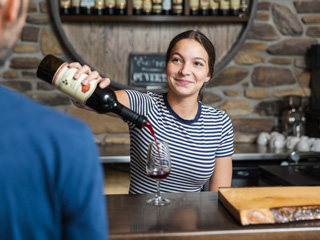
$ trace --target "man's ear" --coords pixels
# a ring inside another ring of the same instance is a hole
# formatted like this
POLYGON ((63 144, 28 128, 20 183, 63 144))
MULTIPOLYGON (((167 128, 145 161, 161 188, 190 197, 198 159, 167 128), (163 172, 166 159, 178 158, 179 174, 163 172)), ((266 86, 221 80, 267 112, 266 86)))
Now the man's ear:
POLYGON ((21 0, 2 0, 4 9, 4 21, 9 24, 14 22, 17 19, 20 5, 21 3, 22 5, 21 0))

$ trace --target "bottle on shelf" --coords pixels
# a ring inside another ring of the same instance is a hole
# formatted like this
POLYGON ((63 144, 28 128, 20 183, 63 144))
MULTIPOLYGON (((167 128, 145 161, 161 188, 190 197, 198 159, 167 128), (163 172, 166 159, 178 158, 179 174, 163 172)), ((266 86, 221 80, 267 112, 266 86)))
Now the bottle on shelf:
POLYGON ((81 1, 79 0, 71 0, 71 7, 70 12, 71 10, 71 15, 80 15, 81 13, 81 6, 80 8, 81 1))
POLYGON ((143 14, 146 15, 151 15, 152 11, 152 1, 150 0, 143 0, 143 14))
POLYGON ((248 7, 247 0, 241 0, 240 5, 239 17, 245 17, 247 14, 247 9, 248 7))
POLYGON ((115 10, 116 0, 105 0, 105 15, 113 15, 115 14, 115 10))
POLYGON ((70 10, 71 0, 60 0, 60 14, 63 15, 68 15, 70 14, 70 10))
POLYGON ((230 0, 220 0, 219 9, 220 14, 218 15, 224 16, 228 16, 230 11, 230 0))
POLYGON ((162 0, 152 0, 152 13, 155 15, 161 15, 162 13, 162 0))
POLYGON ((209 14, 209 0, 200 0, 200 15, 205 16, 209 14))
POLYGON ((183 8, 184 2, 183 0, 173 0, 172 3, 173 3, 173 7, 172 11, 173 15, 174 15, 178 16, 183 15, 184 7, 183 8))
POLYGON ((171 15, 172 13, 172 4, 171 0, 162 0, 162 14, 165 15, 171 15))
POLYGON ((81 14, 84 15, 92 15, 93 13, 93 9, 95 5, 95 1, 93 0, 81 0, 81 14))
POLYGON ((91 81, 88 85, 82 85, 82 80, 89 75, 84 74, 77 80, 72 79, 78 69, 74 68, 69 68, 67 63, 52 55, 47 55, 41 62, 37 70, 37 77, 50 84, 74 99, 84 104, 93 110, 101 114, 104 114, 110 112, 114 113, 134 124, 139 128, 143 128, 147 123, 147 117, 138 114, 127 108, 118 102, 114 91, 109 87, 101 89, 98 84, 99 82, 95 80, 91 81))
POLYGON ((126 15, 126 12, 127 4, 126 0, 116 0, 116 14, 119 15, 126 15))
POLYGON ((142 12, 143 4, 143 0, 133 0, 133 15, 142 15, 143 11, 142 12))
POLYGON ((233 16, 239 16, 240 8, 240 0, 230 0, 230 4, 231 14, 233 16))
POLYGON ((210 0, 209 5, 209 9, 210 15, 215 16, 217 16, 219 13, 219 0, 210 0))
POLYGON ((104 13, 104 6, 105 8, 104 0, 95 0, 94 13, 94 15, 103 15, 104 13))
POLYGON ((190 15, 194 16, 199 15, 199 7, 200 3, 199 0, 189 0, 190 15))

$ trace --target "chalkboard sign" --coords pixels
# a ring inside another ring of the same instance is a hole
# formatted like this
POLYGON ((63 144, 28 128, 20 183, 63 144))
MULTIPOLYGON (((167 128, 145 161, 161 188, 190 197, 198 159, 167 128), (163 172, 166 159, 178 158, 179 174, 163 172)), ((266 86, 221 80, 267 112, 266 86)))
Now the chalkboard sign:
POLYGON ((139 53, 130 53, 130 84, 133 86, 142 86, 140 87, 147 86, 167 86, 166 74, 165 67, 165 54, 159 53, 153 54, 155 53, 145 53, 147 54, 139 53))

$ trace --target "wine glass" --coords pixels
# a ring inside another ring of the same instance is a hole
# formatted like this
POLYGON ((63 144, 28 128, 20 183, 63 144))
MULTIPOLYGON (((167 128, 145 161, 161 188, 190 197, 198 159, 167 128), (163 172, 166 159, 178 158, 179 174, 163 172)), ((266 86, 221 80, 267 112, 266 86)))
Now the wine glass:
POLYGON ((146 171, 149 177, 155 179, 157 186, 157 192, 154 198, 147 200, 147 204, 159 206, 170 204, 170 200, 162 198, 160 194, 160 181, 165 178, 170 174, 171 168, 171 164, 170 153, 168 143, 161 141, 155 141, 149 143, 147 159, 146 171))

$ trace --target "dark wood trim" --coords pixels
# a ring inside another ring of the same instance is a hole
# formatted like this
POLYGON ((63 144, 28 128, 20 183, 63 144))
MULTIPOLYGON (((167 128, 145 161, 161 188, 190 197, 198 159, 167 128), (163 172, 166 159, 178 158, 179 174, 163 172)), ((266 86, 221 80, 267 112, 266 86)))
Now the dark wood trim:
MULTIPOLYGON (((245 26, 240 34, 239 41, 236 42, 229 52, 215 67, 215 72, 214 76, 217 76, 226 66, 233 58, 242 46, 246 39, 248 33, 252 25, 255 18, 258 0, 251 0, 249 8, 249 17, 240 18, 236 17, 218 17, 198 16, 199 22, 213 22, 221 24, 225 23, 236 22, 240 24, 245 24, 245 26)), ((94 69, 91 65, 84 60, 76 51, 66 35, 63 29, 60 14, 58 1, 54 0, 47 0, 49 7, 49 12, 54 23, 57 32, 61 41, 68 52, 74 60, 82 64, 86 64, 94 69)), ((113 16, 114 21, 123 22, 134 21, 131 19, 135 19, 135 21, 146 21, 163 22, 165 17, 167 22, 175 22, 177 23, 194 21, 194 17, 192 16, 126 16, 126 19, 122 16, 113 16)), ((75 21, 77 22, 84 21, 88 22, 91 19, 97 22, 98 16, 88 16, 84 17, 70 16, 63 16, 63 21, 75 21)), ((119 83, 113 80, 111 82, 111 86, 115 89, 133 88, 139 90, 145 90, 119 83)), ((111 16, 101 16, 101 20, 107 21, 106 20, 111 21, 111 16)))

